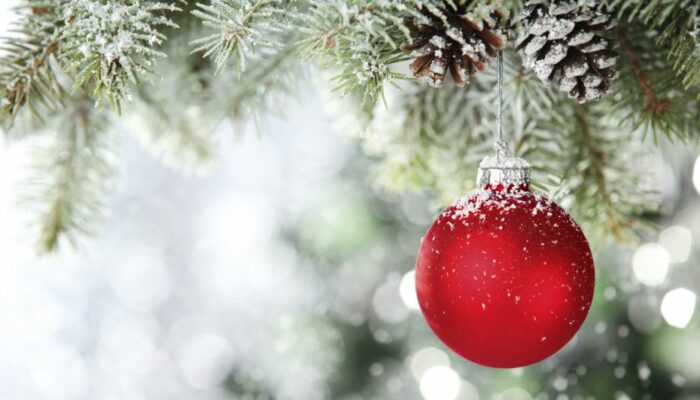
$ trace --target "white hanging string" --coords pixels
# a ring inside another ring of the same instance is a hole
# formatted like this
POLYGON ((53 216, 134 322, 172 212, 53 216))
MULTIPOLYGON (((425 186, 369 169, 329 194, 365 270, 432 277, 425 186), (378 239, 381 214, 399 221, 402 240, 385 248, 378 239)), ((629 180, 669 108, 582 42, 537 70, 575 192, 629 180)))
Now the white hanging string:
POLYGON ((503 158, 509 157, 509 151, 507 143, 503 140, 503 110, 504 106, 503 101, 503 60, 502 51, 499 51, 497 57, 497 80, 498 96, 497 103, 498 107, 497 126, 497 139, 495 145, 496 149, 497 160, 500 165, 503 158))
POLYGON ((503 140, 503 78, 503 59, 502 52, 499 50, 497 58, 497 74, 498 96, 498 140, 501 141, 503 140))
POLYGON ((493 157, 485 157, 480 164, 477 176, 477 182, 479 186, 484 187, 488 185, 511 187, 508 185, 514 185, 519 188, 529 183, 531 171, 529 165, 525 160, 518 158, 511 158, 510 152, 507 143, 504 139, 503 128, 503 113, 504 109, 503 90, 503 60, 502 51, 497 54, 497 129, 495 141, 496 163, 493 163, 493 157))

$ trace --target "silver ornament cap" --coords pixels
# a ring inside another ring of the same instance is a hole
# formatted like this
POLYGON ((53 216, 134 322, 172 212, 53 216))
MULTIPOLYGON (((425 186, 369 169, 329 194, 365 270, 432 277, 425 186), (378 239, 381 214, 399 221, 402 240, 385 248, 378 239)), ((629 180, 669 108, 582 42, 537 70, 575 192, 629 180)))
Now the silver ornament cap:
POLYGON ((477 183, 482 188, 486 187, 508 189, 528 189, 531 176, 531 168, 529 163, 525 160, 521 158, 511 156, 507 143, 499 139, 496 143, 496 155, 483 158, 479 166, 477 177, 477 183))

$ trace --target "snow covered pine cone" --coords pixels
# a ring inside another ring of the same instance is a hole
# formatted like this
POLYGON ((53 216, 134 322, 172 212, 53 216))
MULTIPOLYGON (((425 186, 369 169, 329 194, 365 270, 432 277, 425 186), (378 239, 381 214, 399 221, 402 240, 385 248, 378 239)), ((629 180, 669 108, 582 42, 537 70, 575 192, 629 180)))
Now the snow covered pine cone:
POLYGON ((598 99, 610 92, 612 83, 619 74, 614 68, 617 58, 610 42, 594 32, 606 30, 614 26, 615 22, 609 14, 586 7, 579 7, 576 0, 555 0, 551 2, 531 1, 526 3, 523 13, 516 21, 522 23, 520 35, 515 42, 515 48, 524 52, 524 66, 534 71, 541 81, 548 84, 558 75, 560 90, 566 92, 580 103, 598 99))
POLYGON ((504 12, 497 5, 480 5, 467 13, 468 2, 456 2, 445 0, 436 2, 436 9, 423 8, 422 13, 426 18, 422 20, 410 19, 404 23, 413 34, 412 40, 401 48, 413 58, 410 68, 415 76, 424 79, 434 87, 441 87, 448 68, 456 85, 463 88, 468 83, 469 77, 479 71, 487 69, 488 59, 497 55, 498 51, 504 47, 507 39, 506 34, 499 26, 504 17, 504 12))

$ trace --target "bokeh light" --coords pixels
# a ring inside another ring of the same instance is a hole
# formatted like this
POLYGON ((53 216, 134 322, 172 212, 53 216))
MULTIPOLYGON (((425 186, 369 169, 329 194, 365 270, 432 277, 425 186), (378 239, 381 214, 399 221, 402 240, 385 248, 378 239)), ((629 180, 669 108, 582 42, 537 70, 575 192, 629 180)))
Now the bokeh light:
POLYGON ((498 396, 495 398, 498 400, 534 400, 530 393, 520 388, 511 388, 504 391, 498 396))
POLYGON ((460 392, 461 384, 461 380, 458 374, 452 368, 445 366, 434 366, 425 371, 420 378, 420 391, 425 400, 455 400, 460 392))
POLYGON ((171 275, 158 251, 150 247, 133 248, 120 259, 115 259, 110 267, 111 283, 115 293, 123 303, 135 309, 142 310, 150 310, 157 307, 167 300, 171 293, 173 284, 171 275))
POLYGON ((698 194, 700 194, 700 156, 698 156, 695 161, 693 169, 692 177, 692 181, 695 188, 698 194))
POLYGON ((683 263, 687 261, 691 250, 692 238, 692 234, 690 230, 682 226, 674 225, 663 230, 659 236, 658 243, 666 249, 668 253, 670 262, 675 263, 683 263))
POLYGON ((234 360, 234 355, 232 345, 224 338, 215 334, 203 333, 189 337, 181 343, 176 354, 176 361, 179 371, 186 382, 195 387, 200 388, 212 388, 218 386, 225 378, 234 360))
POLYGON ((442 366, 449 367, 450 363, 449 358, 445 352, 433 347, 428 347, 416 351, 410 359, 410 369, 416 379, 420 379, 427 370, 436 366, 442 366))
POLYGON ((692 318, 696 305, 696 294, 690 290, 685 288, 676 288, 665 294, 661 303, 661 313, 665 321, 670 325, 679 328, 685 328, 692 318))
POLYGON ((632 260, 633 272, 638 281, 649 286, 654 286, 662 284, 665 280, 669 269, 669 254, 665 248, 655 243, 648 243, 639 247, 635 252, 632 260))
POLYGON ((410 270, 404 274, 401 280, 399 288, 401 298, 405 306, 410 309, 415 310, 419 310, 419 304, 416 291, 415 282, 415 270, 410 270))

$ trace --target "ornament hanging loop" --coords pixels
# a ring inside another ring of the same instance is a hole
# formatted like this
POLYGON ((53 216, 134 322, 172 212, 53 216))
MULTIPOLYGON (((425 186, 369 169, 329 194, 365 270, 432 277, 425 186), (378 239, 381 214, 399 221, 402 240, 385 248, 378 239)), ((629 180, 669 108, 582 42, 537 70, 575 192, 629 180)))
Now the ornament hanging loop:
POLYGON ((527 189, 530 181, 531 172, 529 163, 521 158, 512 157, 507 143, 503 137, 503 111, 504 107, 503 94, 503 56, 500 50, 497 59, 497 135, 495 143, 496 157, 485 157, 480 164, 477 176, 477 182, 480 187, 494 188, 502 190, 518 190, 527 189))

